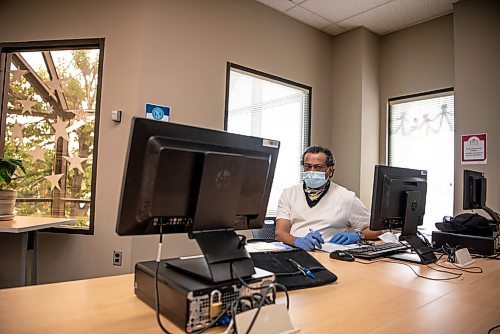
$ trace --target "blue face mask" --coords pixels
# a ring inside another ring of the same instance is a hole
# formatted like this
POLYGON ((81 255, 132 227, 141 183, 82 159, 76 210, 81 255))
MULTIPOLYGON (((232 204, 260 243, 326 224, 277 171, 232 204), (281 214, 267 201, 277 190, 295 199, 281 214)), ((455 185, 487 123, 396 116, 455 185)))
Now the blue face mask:
POLYGON ((303 173, 303 180, 308 188, 318 188, 324 185, 328 180, 326 177, 326 173, 324 172, 308 171, 303 173))

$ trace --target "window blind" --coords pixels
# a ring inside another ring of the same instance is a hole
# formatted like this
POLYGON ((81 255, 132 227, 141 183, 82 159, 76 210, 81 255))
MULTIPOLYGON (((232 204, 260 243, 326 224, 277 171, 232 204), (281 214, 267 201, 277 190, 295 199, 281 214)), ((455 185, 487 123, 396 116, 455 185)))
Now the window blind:
POLYGON ((279 140, 281 144, 271 193, 266 216, 275 217, 279 198, 284 188, 288 187, 300 181, 301 170, 300 161, 303 150, 309 145, 310 113, 310 101, 311 89, 300 85, 295 85, 287 80, 264 74, 260 72, 230 67, 229 72, 228 94, 227 98, 226 131, 240 134, 279 140))

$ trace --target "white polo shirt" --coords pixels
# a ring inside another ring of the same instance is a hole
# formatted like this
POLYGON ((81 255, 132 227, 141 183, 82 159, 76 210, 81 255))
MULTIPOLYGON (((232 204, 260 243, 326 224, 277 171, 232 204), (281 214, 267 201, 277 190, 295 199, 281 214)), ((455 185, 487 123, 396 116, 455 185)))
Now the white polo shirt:
POLYGON ((297 237, 304 237, 309 231, 309 229, 320 232, 325 242, 328 242, 335 233, 349 229, 353 229, 359 231, 369 227, 370 217, 369 212, 359 198, 351 191, 332 182, 331 181, 329 189, 316 205, 311 208, 308 206, 303 189, 302 183, 285 189, 282 194, 279 201, 276 219, 288 219, 291 223, 291 227, 290 234, 297 237))

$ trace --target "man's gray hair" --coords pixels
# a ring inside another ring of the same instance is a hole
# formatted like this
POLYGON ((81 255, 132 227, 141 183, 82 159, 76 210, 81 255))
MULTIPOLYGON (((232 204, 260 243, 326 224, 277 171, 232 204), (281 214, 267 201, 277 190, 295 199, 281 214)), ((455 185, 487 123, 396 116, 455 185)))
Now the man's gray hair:
POLYGON ((315 146, 311 146, 305 149, 305 150, 302 156, 301 164, 304 165, 304 160, 307 153, 317 154, 318 153, 324 153, 326 156, 326 163, 327 167, 332 167, 334 168, 336 163, 335 160, 334 156, 331 150, 327 148, 322 146, 317 145, 315 146))

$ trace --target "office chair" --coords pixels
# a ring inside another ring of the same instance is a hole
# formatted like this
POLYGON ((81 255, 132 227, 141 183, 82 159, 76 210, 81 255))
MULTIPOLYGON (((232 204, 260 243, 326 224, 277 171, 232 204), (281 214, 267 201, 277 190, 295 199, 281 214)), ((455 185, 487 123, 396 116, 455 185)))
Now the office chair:
POLYGON ((264 222, 264 226, 260 229, 252 229, 252 234, 254 241, 255 239, 262 240, 275 240, 275 223, 274 219, 266 219, 264 222))

